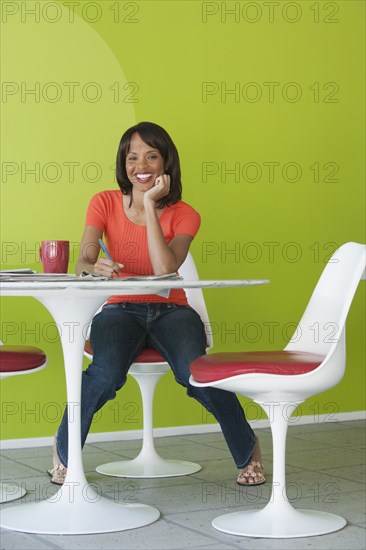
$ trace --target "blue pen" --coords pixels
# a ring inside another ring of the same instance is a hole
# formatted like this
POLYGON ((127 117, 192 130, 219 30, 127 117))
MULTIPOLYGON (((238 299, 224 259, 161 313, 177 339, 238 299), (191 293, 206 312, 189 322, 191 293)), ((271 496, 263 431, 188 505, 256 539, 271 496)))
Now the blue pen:
MULTIPOLYGON (((101 239, 99 239, 99 243, 102 250, 107 258, 108 259, 112 261, 114 261, 113 260, 104 243, 101 239)), ((118 272, 114 271, 114 276, 115 278, 118 277, 118 272)))

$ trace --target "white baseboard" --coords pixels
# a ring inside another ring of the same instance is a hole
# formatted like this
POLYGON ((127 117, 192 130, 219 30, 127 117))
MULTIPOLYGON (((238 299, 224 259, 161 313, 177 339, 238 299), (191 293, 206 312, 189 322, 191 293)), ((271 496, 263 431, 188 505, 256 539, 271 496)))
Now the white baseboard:
MULTIPOLYGON (((366 411, 349 412, 314 416, 312 415, 293 417, 291 421, 290 425, 300 425, 359 420, 366 420, 366 411)), ((197 425, 158 428, 154 429, 154 437, 163 437, 210 433, 219 432, 220 428, 219 424, 201 424, 197 425)), ((142 430, 127 430, 112 432, 90 433, 87 439, 87 443, 91 443, 115 441, 134 440, 142 438, 142 430)), ((53 436, 49 437, 0 440, 0 450, 10 449, 53 446, 53 436)), ((268 419, 255 421, 250 421, 252 428, 256 430, 270 427, 268 419)))

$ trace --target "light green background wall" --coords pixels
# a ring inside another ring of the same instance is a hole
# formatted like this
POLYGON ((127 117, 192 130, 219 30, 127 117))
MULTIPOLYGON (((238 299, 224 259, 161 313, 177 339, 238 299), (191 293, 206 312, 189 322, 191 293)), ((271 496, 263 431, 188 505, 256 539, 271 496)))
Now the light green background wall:
MULTIPOLYGON (((37 250, 41 239, 67 239, 71 241, 71 272, 75 262, 89 197, 100 190, 115 188, 113 169, 118 142, 123 131, 136 121, 149 120, 164 125, 175 141, 181 156, 185 200, 201 211, 202 227, 192 246, 201 278, 270 278, 272 283, 264 287, 205 291, 214 333, 215 351, 282 348, 292 334, 325 263, 334 248, 347 241, 365 242, 364 131, 364 2, 354 1, 241 2, 155 1, 122 2, 106 0, 97 2, 82 1, 71 9, 63 2, 2 2, 2 183, 1 256, 2 268, 29 266, 40 270, 37 250)), ((2 439, 53 435, 57 427, 66 397, 61 346, 51 317, 41 304, 30 298, 1 298, 1 334, 4 342, 43 346, 49 358, 48 369, 30 376, 16 377, 2 381, 2 439)), ((312 416, 365 409, 364 286, 361 282, 350 312, 348 323, 348 368, 339 386, 306 402, 299 412, 312 416)), ((214 422, 213 418, 187 397, 169 374, 158 385, 155 412, 156 426, 174 426, 214 422)), ((136 383, 130 379, 115 401, 107 404, 92 426, 94 432, 141 428, 142 413, 136 383)), ((260 412, 243 397, 248 418, 256 419, 260 412)))

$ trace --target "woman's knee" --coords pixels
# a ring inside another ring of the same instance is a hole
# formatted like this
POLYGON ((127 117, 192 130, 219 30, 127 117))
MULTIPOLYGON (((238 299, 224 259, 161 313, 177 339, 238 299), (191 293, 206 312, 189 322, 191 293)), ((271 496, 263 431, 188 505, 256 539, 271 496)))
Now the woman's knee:
POLYGON ((83 384, 88 386, 88 393, 94 392, 97 394, 114 394, 125 384, 127 376, 121 368, 111 368, 110 364, 106 366, 100 366, 98 363, 92 362, 83 374, 83 384))

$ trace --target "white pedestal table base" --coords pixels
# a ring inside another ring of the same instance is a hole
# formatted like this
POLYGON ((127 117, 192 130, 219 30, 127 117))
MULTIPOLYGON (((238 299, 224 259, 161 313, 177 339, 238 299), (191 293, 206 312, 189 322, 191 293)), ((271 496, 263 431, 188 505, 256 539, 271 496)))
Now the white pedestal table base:
POLYGON ((0 484, 0 504, 5 503, 13 501, 23 497, 26 493, 26 490, 18 485, 17 483, 13 482, 4 482, 0 484))
POLYGON ((160 512, 151 506, 140 504, 122 504, 100 496, 86 480, 82 463, 80 403, 83 352, 85 343, 86 328, 96 310, 105 300, 105 296, 87 292, 73 296, 57 292, 44 295, 34 295, 46 307, 53 317, 59 329, 64 358, 68 405, 68 468, 65 483, 53 497, 41 502, 23 503, 2 510, 0 527, 23 532, 45 534, 89 534, 119 531, 141 527, 156 521, 160 516, 160 512))
POLYGON ((93 534, 120 531, 137 528, 155 522, 160 516, 159 511, 153 507, 141 504, 125 504, 112 501, 97 494, 91 486, 86 483, 82 490, 79 484, 65 484, 53 497, 45 501, 23 504, 2 510, 1 524, 3 528, 30 533, 62 535, 93 534))

